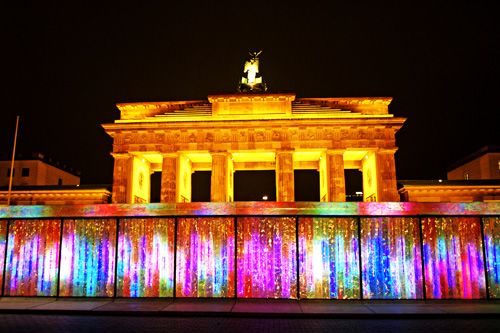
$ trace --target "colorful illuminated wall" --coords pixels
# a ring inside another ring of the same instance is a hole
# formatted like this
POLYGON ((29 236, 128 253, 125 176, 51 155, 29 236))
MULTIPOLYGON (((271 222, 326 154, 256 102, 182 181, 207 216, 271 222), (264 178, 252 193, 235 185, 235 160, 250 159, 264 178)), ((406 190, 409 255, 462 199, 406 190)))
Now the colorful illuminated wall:
POLYGON ((234 297, 235 293, 235 242, 234 219, 225 217, 215 218, 178 218, 177 236, 176 295, 182 297, 234 297))
POLYGON ((3 296, 153 297, 286 298, 317 299, 458 299, 462 298, 499 299, 500 293, 500 205, 482 204, 441 204, 369 203, 304 203, 302 210, 295 210, 296 203, 276 203, 264 209, 258 204, 185 204, 173 211, 179 215, 150 213, 155 207, 173 209, 169 204, 126 206, 110 205, 86 206, 81 214, 70 213, 74 206, 56 207, 40 206, 7 208, 17 211, 15 218, 2 216, 5 207, 0 207, 0 291, 3 296), (244 213, 236 214, 230 209, 242 205, 244 213), (405 206, 430 209, 409 212, 405 206), (486 208, 493 207, 488 214, 480 215, 486 208), (337 209, 322 215, 332 205, 337 209), (466 209, 462 216, 451 215, 466 209), (471 213, 471 206, 479 209, 471 213))
POLYGON ((73 220, 64 220, 63 225, 63 232, 61 254, 60 284, 59 295, 62 296, 112 297, 114 294, 114 279, 117 223, 115 219, 75 219, 73 220))
POLYGON ((355 299, 360 297, 358 225, 356 218, 299 218, 299 246, 300 298, 345 299, 355 299))
POLYGON ((245 298, 297 298, 297 276, 296 223, 295 218, 289 217, 243 217, 238 219, 237 233, 237 296, 245 298))
POLYGON ((435 299, 457 298, 464 299, 486 297, 485 275, 482 248, 481 224, 479 218, 471 217, 430 217, 422 219, 423 249, 426 295, 428 299, 435 299))
MULTIPOLYGON (((3 263, 5 262, 6 241, 7 231, 7 221, 5 220, 0 220, 0 267, 4 268, 3 267, 3 263)), ((4 271, 5 270, 1 269, 0 274, 0 286, 3 286, 3 277, 4 271)), ((0 292, 0 295, 2 295, 2 292, 0 292)))
POLYGON ((9 225, 9 229, 6 266, 5 268, 4 295, 11 296, 56 296, 57 292, 60 232, 60 220, 12 220, 9 225))
POLYGON ((175 222, 174 218, 150 218, 148 219, 120 219, 120 224, 118 240, 117 273, 117 279, 116 296, 123 297, 173 297, 174 265, 174 242, 175 222))
POLYGON ((362 264, 363 298, 368 299, 423 299, 423 288, 420 241, 420 230, 418 218, 377 217, 375 218, 361 218, 361 254, 362 264))
POLYGON ((484 218, 483 220, 485 244, 485 253, 488 281, 489 293, 489 297, 494 298, 500 298, 500 217, 491 217, 489 218, 484 218))

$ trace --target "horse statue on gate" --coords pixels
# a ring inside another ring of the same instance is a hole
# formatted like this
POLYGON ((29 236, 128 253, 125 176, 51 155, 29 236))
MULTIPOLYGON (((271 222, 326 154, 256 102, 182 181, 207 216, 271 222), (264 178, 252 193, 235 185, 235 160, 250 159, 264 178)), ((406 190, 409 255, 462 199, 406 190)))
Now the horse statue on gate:
POLYGON ((238 86, 238 92, 254 92, 259 93, 267 91, 266 83, 264 83, 261 75, 259 75, 259 55, 263 52, 261 51, 257 52, 249 52, 250 59, 245 62, 244 67, 244 75, 241 79, 241 81, 238 86))

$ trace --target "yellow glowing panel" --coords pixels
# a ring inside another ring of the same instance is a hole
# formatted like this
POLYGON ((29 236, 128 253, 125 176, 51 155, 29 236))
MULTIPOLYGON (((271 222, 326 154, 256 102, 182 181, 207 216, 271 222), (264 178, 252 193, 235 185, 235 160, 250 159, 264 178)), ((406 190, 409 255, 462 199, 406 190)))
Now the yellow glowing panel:
POLYGON ((359 161, 363 159, 367 153, 367 151, 363 150, 348 150, 344 152, 343 157, 344 161, 359 161))
POLYGON ((294 156, 294 161, 318 161, 320 160, 320 156, 324 153, 324 151, 318 150, 314 150, 310 151, 295 151, 294 156))
POLYGON ((162 163, 162 156, 160 153, 156 153, 152 152, 154 153, 147 153, 138 155, 139 158, 143 158, 150 163, 155 163, 153 164, 162 163))
POLYGON ((212 162, 212 158, 209 152, 184 152, 185 155, 191 162, 196 163, 210 163, 212 162))

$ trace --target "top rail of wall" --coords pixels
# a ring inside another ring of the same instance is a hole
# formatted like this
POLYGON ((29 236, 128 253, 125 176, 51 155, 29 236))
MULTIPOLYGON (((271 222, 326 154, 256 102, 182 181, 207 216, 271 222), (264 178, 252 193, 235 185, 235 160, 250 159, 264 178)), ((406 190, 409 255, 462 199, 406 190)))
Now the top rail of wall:
POLYGON ((124 204, 72 205, 32 206, 0 206, 0 219, 25 218, 53 218, 64 217, 68 218, 75 217, 97 218, 102 217, 146 217, 169 216, 238 216, 242 215, 261 216, 281 216, 286 215, 291 216, 441 216, 474 215, 489 216, 500 215, 500 203, 495 202, 449 203, 384 202, 255 202, 240 202, 224 203, 205 202, 201 203, 124 204))

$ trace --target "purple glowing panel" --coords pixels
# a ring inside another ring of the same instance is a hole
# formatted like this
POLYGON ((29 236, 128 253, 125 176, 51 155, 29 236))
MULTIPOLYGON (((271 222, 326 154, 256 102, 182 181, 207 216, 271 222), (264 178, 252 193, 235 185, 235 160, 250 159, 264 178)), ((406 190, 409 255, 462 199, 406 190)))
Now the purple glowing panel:
POLYGON ((237 296, 244 298, 297 298, 297 278, 296 223, 295 218, 287 217, 245 217, 237 219, 238 240, 237 245, 237 296))
MULTIPOLYGON (((0 290, 3 285, 3 276, 4 270, 6 243, 7 224, 7 220, 0 220, 0 290)), ((1 296, 1 291, 0 294, 1 296)))
POLYGON ((116 238, 116 230, 117 222, 113 219, 76 219, 74 220, 64 220, 63 225, 63 234, 61 254, 60 285, 60 296, 83 296, 112 297, 114 293, 114 281, 116 238))
POLYGON ((181 297, 235 297, 235 250, 234 219, 226 217, 216 217, 206 218, 178 218, 177 235, 176 296, 181 297))
POLYGON ((447 218, 439 217, 422 218, 423 248, 426 295, 427 299, 436 299, 455 298, 459 299, 486 298, 485 273, 483 259, 480 218, 462 217, 447 218))
POLYGON ((57 296, 57 277, 59 256, 60 228, 60 220, 15 220, 10 222, 9 228, 4 295, 13 296, 57 296))
POLYGON ((299 218, 299 242, 300 298, 345 299, 356 299, 360 297, 358 232, 357 219, 353 218, 335 218, 322 217, 318 218, 299 218))
POLYGON ((120 220, 118 243, 117 278, 116 296, 123 297, 173 297, 174 259, 174 236, 175 222, 173 218, 148 218, 146 219, 126 219, 120 220))
POLYGON ((418 218, 378 217, 376 218, 361 218, 361 252, 362 266, 363 298, 368 299, 423 299, 422 261, 420 243, 420 231, 418 218))
POLYGON ((489 294, 489 298, 500 298, 500 217, 483 218, 485 248, 489 294))

